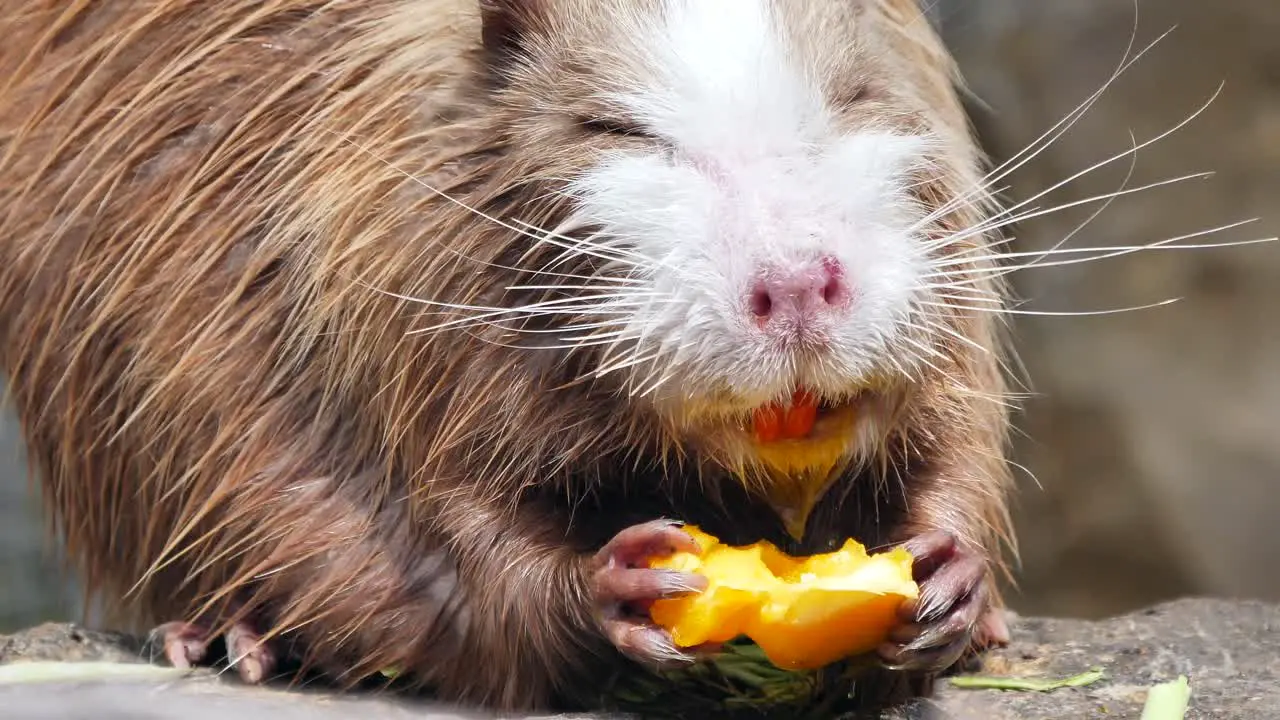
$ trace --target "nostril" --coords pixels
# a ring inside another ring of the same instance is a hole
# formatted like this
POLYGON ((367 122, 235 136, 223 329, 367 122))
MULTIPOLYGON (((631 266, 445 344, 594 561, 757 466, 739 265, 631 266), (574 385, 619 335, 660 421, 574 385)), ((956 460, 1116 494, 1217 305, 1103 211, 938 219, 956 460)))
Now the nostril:
POLYGON ((773 300, 769 289, 764 282, 757 282, 753 288, 749 300, 751 311, 757 318, 766 318, 772 313, 773 307, 773 300))
POLYGON ((834 276, 830 276, 821 291, 822 300, 828 305, 838 305, 844 302, 847 296, 847 291, 841 278, 834 276))
POLYGON ((833 306, 842 304, 847 300, 849 292, 844 280, 844 268, 839 261, 831 257, 823 258, 821 269, 825 282, 821 289, 821 297, 826 304, 833 306))
POLYGON ((823 258, 820 263, 806 263, 793 266, 766 266, 751 285, 745 299, 746 307, 761 325, 777 319, 795 321, 807 318, 815 319, 820 315, 843 308, 849 301, 851 292, 845 280, 844 268, 839 261, 832 258, 823 258))

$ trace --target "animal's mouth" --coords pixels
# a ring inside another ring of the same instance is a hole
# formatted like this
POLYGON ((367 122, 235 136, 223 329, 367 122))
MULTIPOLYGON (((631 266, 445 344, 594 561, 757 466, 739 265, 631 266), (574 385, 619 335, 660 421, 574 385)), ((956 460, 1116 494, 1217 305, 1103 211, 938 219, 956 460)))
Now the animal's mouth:
POLYGON ((753 441, 760 446, 782 447, 788 444, 800 446, 818 441, 830 439, 847 431, 856 419, 857 407, 860 403, 861 396, 836 400, 822 397, 804 388, 797 388, 788 402, 770 404, 753 410, 750 424, 745 428, 753 441))
POLYGON ((826 398, 803 388, 794 391, 787 402, 770 404, 754 410, 744 432, 754 449, 754 456, 769 470, 770 481, 764 490, 765 496, 794 538, 802 538, 809 515, 834 478, 831 471, 857 450, 859 425, 870 406, 871 397, 866 391, 849 397, 826 398))

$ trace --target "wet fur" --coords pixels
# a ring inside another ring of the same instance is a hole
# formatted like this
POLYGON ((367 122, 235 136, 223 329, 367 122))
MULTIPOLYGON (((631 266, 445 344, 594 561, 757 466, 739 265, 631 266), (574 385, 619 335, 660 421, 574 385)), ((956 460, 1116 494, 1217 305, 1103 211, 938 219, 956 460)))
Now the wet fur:
MULTIPOLYGON (((496 49, 520 36, 518 20, 481 43, 479 17, 464 0, 58 2, 5 0, 0 11, 0 354, 52 515, 91 591, 108 601, 122 623, 247 616, 302 649, 304 660, 347 682, 395 665, 448 698, 506 708, 540 707, 617 655, 596 632, 583 565, 584 554, 630 523, 664 515, 695 521, 728 538, 787 540, 762 503, 688 442, 679 422, 616 394, 624 379, 586 380, 593 353, 513 348, 513 333, 492 325, 413 334, 452 317, 413 298, 472 305, 523 304, 546 296, 503 288, 549 281, 535 272, 562 252, 459 208, 435 190, 500 219, 554 227, 565 208, 545 192, 591 150, 575 129, 520 112, 538 91, 484 72, 496 49)), ((1009 541, 1001 330, 995 315, 952 310, 937 316, 965 340, 939 335, 914 384, 894 384, 873 455, 850 467, 817 510, 799 550, 826 549, 850 534, 876 546, 942 527, 989 555, 995 573, 1009 541)), ((919 192, 937 204, 977 186, 980 160, 954 92, 952 63, 912 1, 878 0, 864 9, 889 53, 903 117, 943 134, 943 174, 919 192)), ((952 229, 972 227, 990 208, 985 196, 943 220, 952 229)), ((841 58, 850 50, 821 36, 810 50, 841 58)), ((790 12, 830 12, 835 3, 805 1, 790 12)), ((578 257, 558 270, 592 274, 591 260, 578 257)))

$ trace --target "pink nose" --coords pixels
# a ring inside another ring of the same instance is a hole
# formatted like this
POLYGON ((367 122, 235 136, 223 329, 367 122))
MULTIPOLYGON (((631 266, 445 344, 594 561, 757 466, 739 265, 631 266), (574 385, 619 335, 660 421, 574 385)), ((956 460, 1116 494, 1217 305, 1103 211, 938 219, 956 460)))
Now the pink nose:
POLYGON ((848 305, 849 291, 844 278, 844 268, 837 260, 825 258, 819 262, 767 268, 752 285, 748 301, 751 312, 762 326, 778 320, 793 322, 818 319, 848 305))

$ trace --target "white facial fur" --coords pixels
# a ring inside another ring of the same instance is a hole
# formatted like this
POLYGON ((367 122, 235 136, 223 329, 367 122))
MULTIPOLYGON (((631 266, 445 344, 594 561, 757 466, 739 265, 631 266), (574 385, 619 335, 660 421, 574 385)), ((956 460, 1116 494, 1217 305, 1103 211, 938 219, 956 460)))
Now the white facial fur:
POLYGON ((618 150, 577 179, 570 190, 579 202, 575 222, 601 227, 600 242, 628 249, 647 260, 632 275, 644 280, 642 305, 625 299, 630 318, 627 336, 639 345, 627 356, 656 358, 632 369, 636 391, 662 382, 654 398, 683 402, 712 393, 740 410, 786 396, 800 383, 834 397, 850 393, 872 372, 893 370, 889 360, 925 284, 927 242, 912 230, 923 214, 909 195, 910 172, 925 164, 926 139, 875 128, 842 135, 819 81, 821 68, 802 66, 774 12, 772 0, 666 0, 662 14, 632 20, 638 66, 647 79, 638 90, 609 97, 610 104, 663 142, 644 149, 618 150), (756 325, 744 298, 764 262, 789 267, 821 256, 836 258, 844 267, 852 303, 825 335, 826 346, 799 351, 781 346, 756 325))

